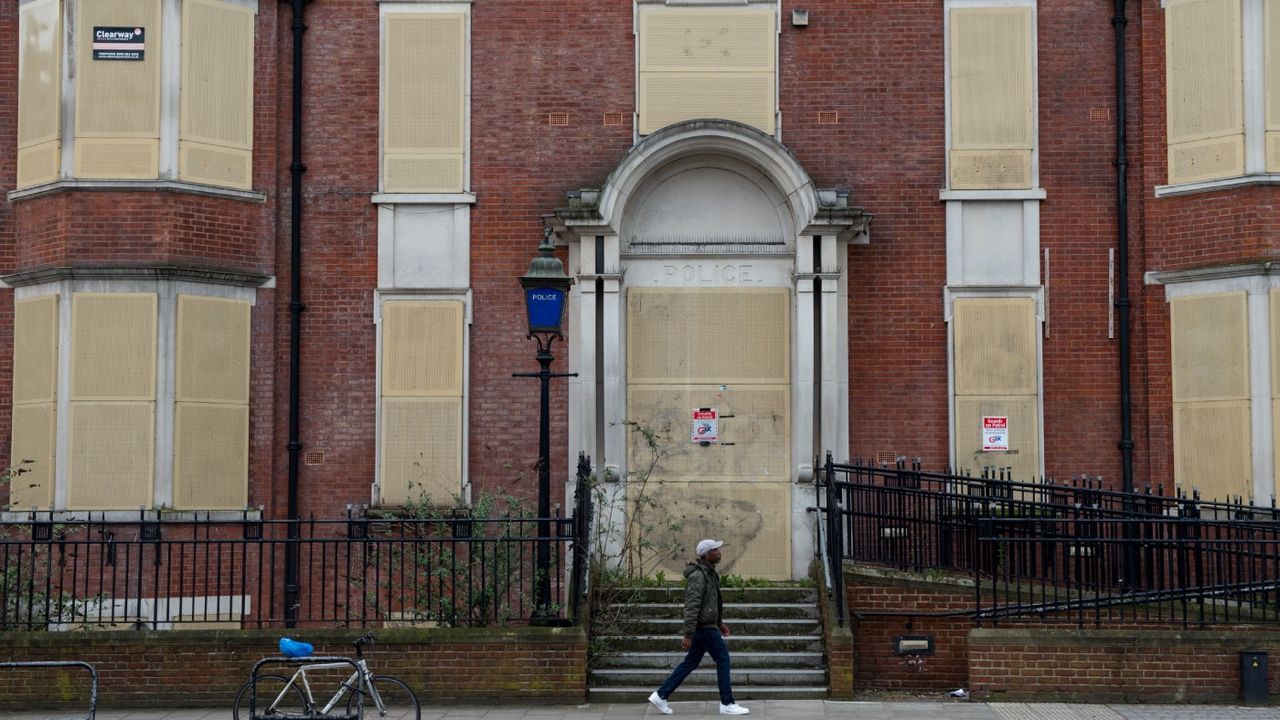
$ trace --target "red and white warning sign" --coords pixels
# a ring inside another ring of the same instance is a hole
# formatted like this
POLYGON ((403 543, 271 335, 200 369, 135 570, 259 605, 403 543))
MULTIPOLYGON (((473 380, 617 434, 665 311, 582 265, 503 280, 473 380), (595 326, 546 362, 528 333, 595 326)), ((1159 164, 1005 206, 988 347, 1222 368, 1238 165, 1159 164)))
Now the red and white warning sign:
POLYGON ((692 422, 691 443, 707 443, 718 442, 718 417, 717 410, 713 408, 695 408, 692 413, 692 422))
POLYGON ((1008 416, 985 416, 981 419, 983 423, 982 432, 982 452, 1009 452, 1008 416))

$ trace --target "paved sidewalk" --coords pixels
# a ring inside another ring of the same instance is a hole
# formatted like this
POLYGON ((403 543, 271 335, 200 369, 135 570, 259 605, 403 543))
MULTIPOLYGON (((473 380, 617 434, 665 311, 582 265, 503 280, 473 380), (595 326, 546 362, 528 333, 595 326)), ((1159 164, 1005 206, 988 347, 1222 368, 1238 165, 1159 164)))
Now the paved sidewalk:
MULTIPOLYGON (((744 701, 754 719, 820 720, 846 718, 853 720, 1280 720, 1280 707, 1251 708, 1228 706, 1187 705, 1103 705, 1036 703, 989 703, 958 701, 849 702, 810 700, 775 700, 771 701, 744 701)), ((500 705, 424 705, 421 720, 617 720, 663 718, 654 708, 646 703, 532 706, 500 705)), ((228 720, 231 716, 229 709, 173 709, 169 710, 99 710, 98 720, 228 720)), ((716 702, 672 702, 673 718, 720 718, 716 702)), ((82 712, 0 712, 0 720, 66 720, 85 717, 82 712)))

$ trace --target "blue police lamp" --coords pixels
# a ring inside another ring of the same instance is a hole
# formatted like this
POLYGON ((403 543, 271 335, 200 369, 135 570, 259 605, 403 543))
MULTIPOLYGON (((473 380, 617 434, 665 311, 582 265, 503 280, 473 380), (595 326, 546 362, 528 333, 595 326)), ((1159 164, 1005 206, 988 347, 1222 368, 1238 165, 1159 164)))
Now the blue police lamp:
POLYGON ((540 256, 532 260, 529 271, 518 279, 524 290, 528 321, 528 332, 530 337, 544 335, 557 338, 562 337, 562 318, 572 278, 565 274, 562 262, 554 254, 554 246, 550 239, 551 229, 544 230, 544 241, 539 247, 540 256))
POLYGON ((556 540, 551 529, 550 488, 551 469, 550 447, 549 380, 559 377, 573 377, 578 373, 558 373, 550 371, 554 358, 550 348, 554 340, 562 338, 562 318, 572 278, 565 274, 562 262, 554 254, 553 246, 550 227, 544 229, 544 239, 539 248, 540 255, 531 261, 529 272, 519 278, 524 293, 528 319, 528 337, 536 338, 538 349, 536 357, 541 369, 535 373, 513 373, 513 377, 533 377, 540 381, 539 414, 538 513, 538 530, 535 579, 536 601, 531 623, 542 625, 562 625, 567 619, 560 618, 557 608, 563 608, 566 603, 553 601, 551 593, 552 577, 551 549, 556 540))

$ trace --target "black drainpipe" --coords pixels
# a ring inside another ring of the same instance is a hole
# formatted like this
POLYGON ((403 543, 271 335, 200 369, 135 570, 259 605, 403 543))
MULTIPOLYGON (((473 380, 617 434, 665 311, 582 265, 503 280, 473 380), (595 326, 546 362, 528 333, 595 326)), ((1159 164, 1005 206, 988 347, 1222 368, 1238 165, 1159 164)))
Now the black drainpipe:
POLYGON ((302 163, 303 37, 305 32, 304 9, 309 0, 291 0, 293 17, 292 118, 291 194, 290 201, 291 218, 290 315, 288 478, 287 501, 289 525, 285 561, 285 581, 284 604, 286 628, 296 627, 299 608, 299 559, 300 519, 298 503, 299 455, 302 445, 299 439, 301 318, 306 306, 302 305, 301 284, 302 267, 301 263, 302 175, 307 169, 302 163))
POLYGON ((1116 112, 1117 221, 1118 243, 1117 281, 1119 293, 1115 302, 1118 318, 1121 428, 1121 437, 1118 446, 1122 453, 1122 491, 1132 493, 1134 489, 1130 364, 1130 303, 1128 279, 1129 248, 1128 244, 1127 151, 1126 69, 1125 35, 1127 22, 1126 13, 1126 0, 1114 0, 1115 14, 1111 21, 1115 30, 1116 112))

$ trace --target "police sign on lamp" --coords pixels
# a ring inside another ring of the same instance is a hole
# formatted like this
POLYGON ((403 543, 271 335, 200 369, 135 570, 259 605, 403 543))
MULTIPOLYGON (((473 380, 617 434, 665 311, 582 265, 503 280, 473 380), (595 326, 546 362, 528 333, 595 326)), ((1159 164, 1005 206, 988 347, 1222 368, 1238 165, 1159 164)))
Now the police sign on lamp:
POLYGON ((531 262, 530 271, 519 279, 524 291, 528 318, 529 334, 547 333, 557 336, 561 335, 562 316, 569 287, 573 279, 565 274, 561 261, 554 256, 554 246, 550 239, 551 232, 549 228, 544 232, 544 239, 539 248, 540 255, 531 262))

